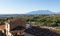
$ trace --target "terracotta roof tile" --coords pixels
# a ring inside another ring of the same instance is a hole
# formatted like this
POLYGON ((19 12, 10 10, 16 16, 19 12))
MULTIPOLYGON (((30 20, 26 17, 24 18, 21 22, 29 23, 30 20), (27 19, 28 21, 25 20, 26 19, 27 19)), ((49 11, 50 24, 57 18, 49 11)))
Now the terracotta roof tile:
POLYGON ((0 30, 4 30, 5 29, 5 25, 0 25, 0 30))

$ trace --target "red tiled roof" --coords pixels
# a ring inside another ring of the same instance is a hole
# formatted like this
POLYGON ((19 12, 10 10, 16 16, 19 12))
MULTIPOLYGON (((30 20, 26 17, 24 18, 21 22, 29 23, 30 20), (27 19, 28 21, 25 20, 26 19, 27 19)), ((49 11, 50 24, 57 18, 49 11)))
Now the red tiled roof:
POLYGON ((4 30, 5 29, 5 25, 0 25, 0 30, 4 30))

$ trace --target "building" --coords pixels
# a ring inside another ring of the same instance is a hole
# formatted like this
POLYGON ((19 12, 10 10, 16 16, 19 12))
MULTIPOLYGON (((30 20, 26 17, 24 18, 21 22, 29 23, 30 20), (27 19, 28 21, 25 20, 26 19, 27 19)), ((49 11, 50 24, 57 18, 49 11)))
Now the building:
POLYGON ((6 36, 23 36, 25 32, 24 32, 26 28, 26 23, 24 19, 22 18, 12 18, 14 19, 10 19, 6 21, 5 22, 6 34, 6 36))
MULTIPOLYGON (((4 22, 5 24, 4 25, 0 25, 0 31, 1 31, 1 33, 3 33, 4 36, 27 36, 25 35, 26 34, 25 31, 26 29, 31 28, 31 22, 30 21, 26 22, 23 18, 15 18, 15 17, 14 18, 10 18, 4 22)), ((2 34, 1 35, 2 35, 2 34)))
POLYGON ((0 25, 0 36, 4 36, 5 36, 5 25, 0 25), (3 34, 4 34, 4 35, 3 35, 3 34))
POLYGON ((26 29, 31 28, 32 27, 31 22, 32 21, 27 21, 26 25, 26 29))

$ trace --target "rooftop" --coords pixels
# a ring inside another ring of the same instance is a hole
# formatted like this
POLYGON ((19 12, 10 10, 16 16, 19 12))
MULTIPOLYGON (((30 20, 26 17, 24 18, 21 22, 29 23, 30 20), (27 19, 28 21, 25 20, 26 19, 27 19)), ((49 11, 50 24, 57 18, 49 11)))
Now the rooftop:
POLYGON ((4 30, 5 29, 5 25, 0 25, 0 30, 4 30))
POLYGON ((54 31, 48 30, 50 29, 43 28, 32 26, 32 27, 28 29, 27 28, 25 32, 36 36, 60 36, 60 33, 58 33, 54 31))

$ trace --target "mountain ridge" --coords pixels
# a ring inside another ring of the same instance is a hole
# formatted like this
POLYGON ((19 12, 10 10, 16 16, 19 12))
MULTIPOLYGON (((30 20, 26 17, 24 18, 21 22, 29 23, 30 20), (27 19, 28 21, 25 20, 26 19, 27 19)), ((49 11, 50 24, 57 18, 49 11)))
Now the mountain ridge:
POLYGON ((60 12, 58 12, 58 13, 47 10, 39 10, 35 11, 32 11, 26 14, 60 14, 60 12))

